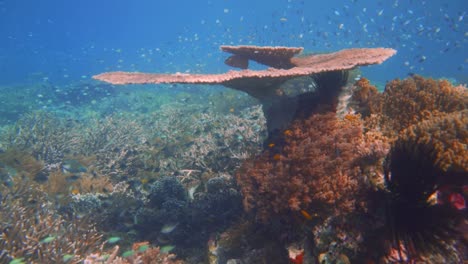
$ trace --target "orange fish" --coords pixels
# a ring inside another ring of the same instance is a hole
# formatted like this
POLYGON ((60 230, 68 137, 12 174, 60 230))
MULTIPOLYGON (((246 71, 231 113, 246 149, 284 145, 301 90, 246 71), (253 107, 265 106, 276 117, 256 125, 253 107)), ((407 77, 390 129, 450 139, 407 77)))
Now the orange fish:
POLYGON ((285 136, 292 136, 293 134, 293 132, 292 131, 288 129, 289 130, 285 130, 284 133, 285 136))
POLYGON ((312 215, 308 213, 308 212, 304 210, 300 210, 300 212, 304 218, 306 218, 308 220, 312 220, 313 218, 319 216, 316 214, 312 214, 312 215))
POLYGON ((276 145, 274 143, 270 143, 269 145, 268 143, 268 147, 272 148, 273 147, 276 145))
POLYGON ((280 154, 276 154, 273 156, 273 160, 277 161, 281 159, 281 155, 280 154))

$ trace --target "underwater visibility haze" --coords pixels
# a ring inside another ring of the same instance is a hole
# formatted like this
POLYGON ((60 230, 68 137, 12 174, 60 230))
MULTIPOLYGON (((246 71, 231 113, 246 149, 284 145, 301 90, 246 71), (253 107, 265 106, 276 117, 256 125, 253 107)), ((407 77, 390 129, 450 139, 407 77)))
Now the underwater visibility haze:
POLYGON ((358 0, 307 1, 303 0, 243 1, 226 0, 122 1, 0 0, 0 263, 204 263, 215 264, 296 263, 466 263, 468 259, 468 224, 466 204, 468 193, 468 1, 358 0))

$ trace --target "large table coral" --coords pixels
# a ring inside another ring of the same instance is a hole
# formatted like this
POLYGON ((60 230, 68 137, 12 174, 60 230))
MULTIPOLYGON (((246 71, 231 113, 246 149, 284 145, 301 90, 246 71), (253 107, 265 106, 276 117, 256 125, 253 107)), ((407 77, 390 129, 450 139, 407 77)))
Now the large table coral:
POLYGON ((342 86, 346 84, 348 76, 347 72, 355 67, 382 63, 397 52, 393 49, 385 48, 362 48, 348 49, 326 54, 315 54, 299 57, 292 57, 303 49, 301 48, 245 46, 222 46, 221 49, 235 54, 226 60, 226 64, 244 68, 248 68, 248 59, 274 67, 263 70, 254 70, 246 69, 239 71, 230 71, 219 74, 196 74, 176 73, 172 74, 125 72, 106 72, 92 77, 96 79, 114 84, 147 84, 170 83, 223 85, 227 87, 242 91, 258 99, 263 106, 269 132, 283 129, 293 120, 299 116, 308 115, 312 106, 317 105, 319 101, 334 99, 342 86), (288 80, 309 75, 312 81, 310 86, 315 87, 314 91, 310 91, 293 97, 288 97, 281 85, 288 80))

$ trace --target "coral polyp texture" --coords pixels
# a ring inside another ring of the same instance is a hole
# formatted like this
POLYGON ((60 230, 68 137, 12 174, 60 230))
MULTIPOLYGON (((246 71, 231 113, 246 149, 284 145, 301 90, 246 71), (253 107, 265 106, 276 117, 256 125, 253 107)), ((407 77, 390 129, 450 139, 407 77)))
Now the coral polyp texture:
POLYGON ((467 151, 468 139, 468 114, 466 110, 421 122, 408 128, 401 132, 399 137, 392 147, 387 161, 386 184, 389 192, 386 207, 386 222, 388 229, 389 252, 394 251, 398 257, 392 257, 397 261, 408 261, 416 259, 421 259, 432 263, 436 259, 442 259, 451 263, 459 263, 463 257, 455 250, 458 246, 462 251, 467 249, 463 242, 463 230, 466 226, 466 216, 459 199, 454 201, 454 197, 466 196, 463 190, 468 184, 468 155, 467 151), (436 204, 429 198, 437 194, 437 200, 436 204))
POLYGON ((359 161, 361 157, 358 147, 359 143, 364 141, 362 130, 362 125, 359 120, 350 119, 338 120, 334 113, 315 114, 305 120, 295 122, 290 129, 284 131, 284 143, 267 150, 258 158, 244 164, 243 168, 236 175, 244 197, 244 204, 246 209, 255 211, 261 220, 266 220, 275 215, 282 214, 292 211, 307 210, 311 209, 315 211, 319 208, 332 214, 344 214, 355 209, 359 192, 363 185, 364 179, 360 172, 359 161))
POLYGON ((391 81, 386 85, 385 90, 380 96, 374 98, 370 103, 371 113, 381 116, 380 123, 381 127, 389 133, 395 135, 405 128, 413 124, 428 119, 430 116, 460 111, 468 108, 468 92, 465 86, 453 86, 448 80, 436 80, 415 75, 409 78, 402 80, 397 79, 391 81))

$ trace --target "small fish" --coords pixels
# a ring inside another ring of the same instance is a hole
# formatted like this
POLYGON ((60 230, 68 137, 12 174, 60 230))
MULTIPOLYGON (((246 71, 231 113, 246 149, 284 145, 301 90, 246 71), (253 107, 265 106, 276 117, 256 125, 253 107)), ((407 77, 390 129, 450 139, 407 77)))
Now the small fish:
POLYGON ((283 17, 279 19, 281 22, 287 22, 287 18, 283 17))
POLYGON ((249 60, 245 57, 240 55, 232 55, 225 60, 224 63, 229 66, 238 68, 243 69, 247 69, 249 64, 249 60))
POLYGON ((281 155, 280 154, 276 154, 273 156, 273 160, 277 161, 281 159, 281 155))
POLYGON ((55 240, 56 237, 54 236, 49 236, 45 238, 40 241, 40 243, 49 243, 55 240))
POLYGON ((26 262, 22 261, 25 259, 23 258, 16 258, 12 260, 8 263, 11 264, 23 264, 26 262))
POLYGON ((135 253, 133 250, 129 250, 127 251, 126 251, 122 253, 122 257, 124 257, 124 258, 133 256, 135 253))
POLYGON ((457 193, 450 193, 448 199, 452 206, 456 208, 458 210, 462 210, 466 208, 466 205, 464 197, 461 194, 457 193))
POLYGON ((270 148, 272 148, 276 145, 273 143, 272 143, 268 144, 269 149, 270 148))
POLYGON ((141 245, 138 249, 139 252, 143 252, 147 250, 148 248, 149 250, 149 245, 145 244, 147 245, 141 245))
POLYGON ((194 195, 199 185, 195 185, 195 186, 190 187, 188 191, 188 193, 190 200, 193 200, 194 199, 194 195))
POLYGON ((166 245, 168 246, 164 246, 160 248, 160 252, 163 253, 168 253, 174 249, 176 247, 172 245, 166 245))
POLYGON ((106 241, 111 244, 112 244, 116 243, 122 239, 119 237, 111 237, 106 241))
POLYGON ((161 233, 166 234, 168 234, 175 230, 176 226, 177 228, 178 223, 173 224, 173 223, 169 224, 165 224, 161 229, 161 233))
POLYGON ((286 136, 292 136, 293 134, 293 132, 292 131, 288 129, 289 130, 286 130, 282 133, 286 136))
POLYGON ((73 259, 73 258, 76 256, 71 254, 68 254, 64 255, 62 259, 63 259, 64 262, 66 262, 73 259))
POLYGON ((301 215, 308 220, 312 220, 313 218, 319 216, 316 214, 312 214, 312 215, 308 213, 308 212, 304 210, 300 210, 301 215))
POLYGON ((87 168, 82 165, 78 160, 70 159, 69 160, 65 160, 62 164, 62 171, 65 173, 79 173, 86 172, 87 170, 87 168))
POLYGON ((418 61, 421 63, 425 61, 426 60, 426 56, 422 55, 419 59, 418 61))

